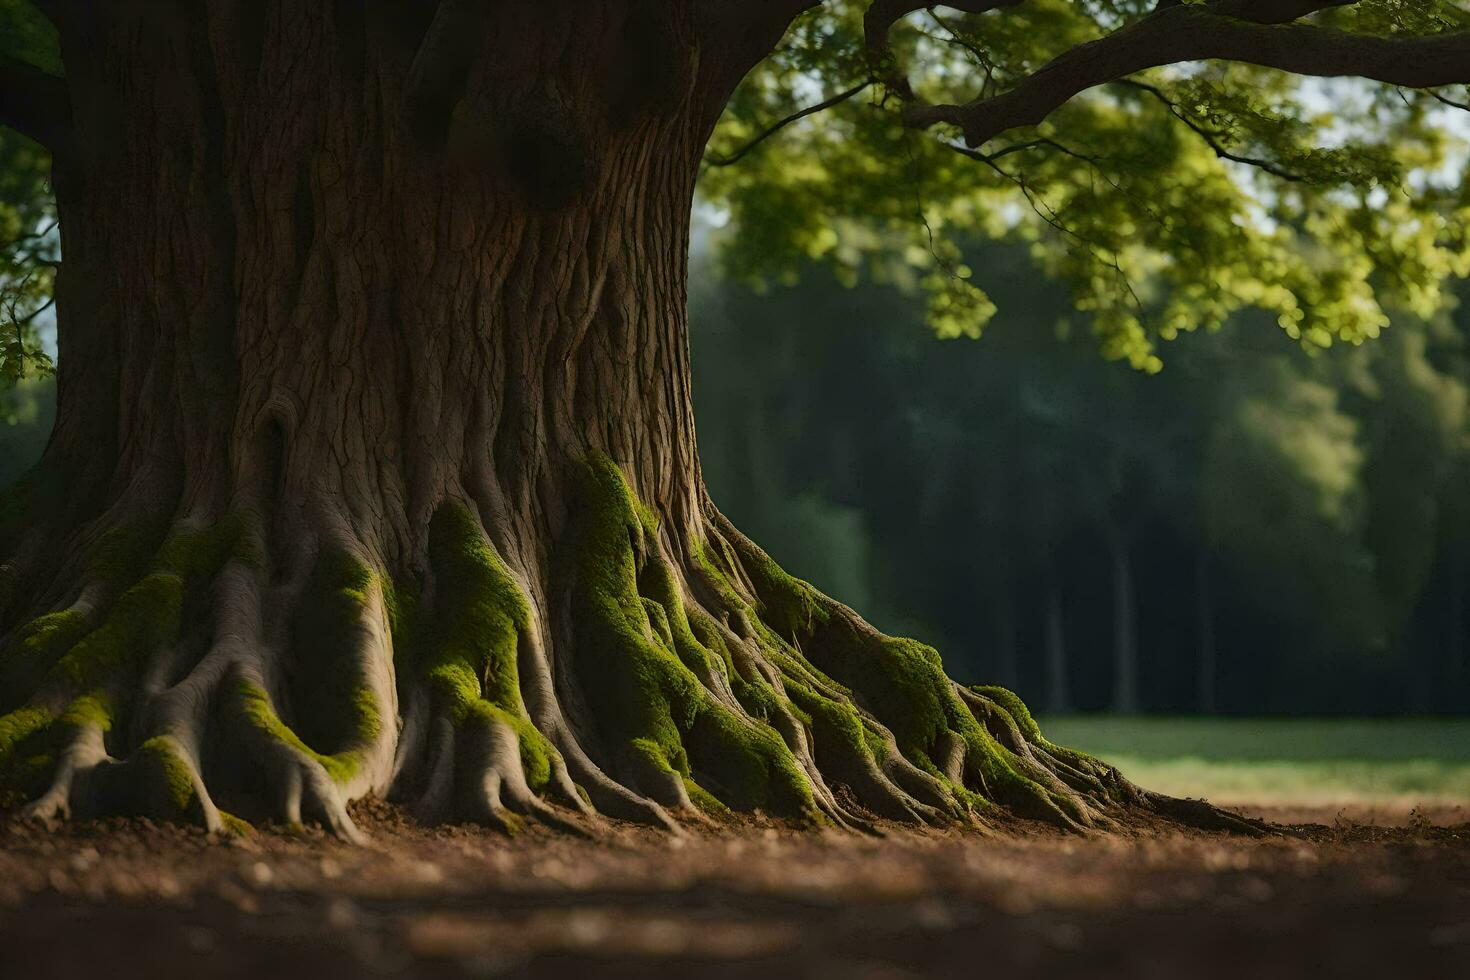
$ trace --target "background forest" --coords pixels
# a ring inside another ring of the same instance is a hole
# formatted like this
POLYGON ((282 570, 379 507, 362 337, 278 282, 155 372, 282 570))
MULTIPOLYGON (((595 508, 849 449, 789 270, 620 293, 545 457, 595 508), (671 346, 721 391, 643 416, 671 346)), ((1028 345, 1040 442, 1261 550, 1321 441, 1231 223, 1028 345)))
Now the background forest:
POLYGON ((1449 311, 1431 322, 1400 314, 1378 342, 1312 352, 1284 343, 1270 317, 1237 316, 1223 331, 1184 334, 1161 349, 1166 367, 1153 375, 1100 359, 1089 323, 1030 265, 1022 245, 998 243, 971 254, 1001 312, 980 339, 939 339, 923 325, 923 304, 895 285, 844 286, 817 269, 794 284, 760 291, 722 280, 697 248, 692 304, 697 413, 707 478, 722 507, 785 565, 894 630, 937 644, 955 676, 1006 684, 1046 711, 1293 713, 1462 712, 1470 708, 1465 637, 1470 568, 1470 310, 1449 311))
MULTIPOLYGON (((1005 684, 1046 712, 1394 713, 1470 711, 1466 641, 1470 579, 1470 309, 1450 310, 1430 322, 1401 314, 1378 341, 1313 353, 1286 343, 1269 317, 1239 316, 1220 332, 1186 333, 1162 348, 1166 368, 1155 375, 1101 359, 1089 323, 1029 261, 1021 244, 988 243, 970 255, 1002 311, 980 339, 940 339, 924 323, 924 301, 896 284, 845 285, 813 268, 796 284, 757 289, 720 276, 705 232, 696 243, 691 295, 696 406, 702 455, 713 494, 728 514, 794 572, 871 615, 879 626, 938 645, 955 677, 1005 684)), ((53 381, 31 373, 0 385, 0 486, 18 477, 43 449, 53 416, 53 381)))

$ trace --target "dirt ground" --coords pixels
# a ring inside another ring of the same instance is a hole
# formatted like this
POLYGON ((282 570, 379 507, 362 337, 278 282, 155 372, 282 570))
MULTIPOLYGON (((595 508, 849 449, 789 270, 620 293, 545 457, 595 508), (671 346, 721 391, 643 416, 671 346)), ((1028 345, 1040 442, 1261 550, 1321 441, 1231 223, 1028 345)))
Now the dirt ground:
POLYGON ((942 976, 1190 978, 1413 977, 1470 977, 1470 807, 1419 811, 1255 811, 1256 815, 1295 826, 1292 833, 1258 839, 1155 832, 1135 837, 991 836, 897 833, 885 839, 753 829, 736 834, 669 836, 622 827, 596 842, 530 831, 512 840, 473 828, 418 828, 380 804, 357 814, 374 842, 356 849, 309 832, 262 832, 241 840, 134 821, 81 824, 50 831, 10 820, 0 821, 0 977, 273 977, 579 977, 719 976, 871 978, 942 976))

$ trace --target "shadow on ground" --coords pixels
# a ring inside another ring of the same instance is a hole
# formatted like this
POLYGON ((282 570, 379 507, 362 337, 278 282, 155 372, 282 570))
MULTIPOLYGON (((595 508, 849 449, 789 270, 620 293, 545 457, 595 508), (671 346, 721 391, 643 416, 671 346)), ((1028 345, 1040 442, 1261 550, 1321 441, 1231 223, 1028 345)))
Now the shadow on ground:
POLYGON ((621 827, 597 843, 530 831, 514 841, 472 828, 417 828, 381 805, 359 814, 374 836, 369 848, 350 848, 307 831, 225 839, 144 822, 82 824, 48 832, 12 821, 0 828, 0 977, 271 977, 277 980, 347 976, 482 977, 647 976, 896 978, 928 976, 1238 978, 1470 976, 1470 812, 1449 808, 1427 813, 1264 811, 1269 819, 1324 822, 1260 841, 1189 833, 1089 838, 898 834, 882 840, 835 834, 793 834, 775 829, 679 839, 621 827))

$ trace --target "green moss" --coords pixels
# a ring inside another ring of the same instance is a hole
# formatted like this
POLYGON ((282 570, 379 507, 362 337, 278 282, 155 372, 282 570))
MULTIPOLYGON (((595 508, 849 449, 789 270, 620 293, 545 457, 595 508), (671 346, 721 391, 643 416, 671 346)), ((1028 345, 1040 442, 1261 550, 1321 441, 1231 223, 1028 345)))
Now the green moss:
POLYGON ((684 776, 682 780, 690 800, 696 807, 710 816, 721 817, 729 816, 731 812, 720 800, 702 787, 690 777, 684 776))
POLYGON ((739 676, 732 654, 717 625, 711 617, 699 610, 686 607, 686 617, 694 641, 716 658, 716 666, 732 681, 739 676))
POLYGON ((254 833, 254 828, 250 823, 232 814, 221 810, 219 813, 222 825, 221 832, 239 837, 248 837, 254 833))
POLYGON ((597 696, 588 700, 605 740, 687 779, 695 779, 724 804, 741 810, 762 809, 793 816, 813 812, 811 789, 789 749, 774 729, 740 717, 710 696, 695 669, 709 670, 710 654, 694 635, 670 577, 652 558, 643 583, 654 595, 640 594, 638 558, 646 549, 647 522, 617 466, 605 457, 594 457, 584 462, 576 485, 575 526, 567 559, 572 580, 578 675, 597 696), (664 611, 667 634, 654 625, 645 598, 664 611))
POLYGON ((8 710, 25 701, 35 692, 46 675, 62 656, 74 646, 89 630, 89 618, 78 609, 67 609, 42 616, 23 627, 12 642, 0 652, 0 711, 8 710))
POLYGON ((742 707, 753 717, 768 722, 778 716, 782 700, 780 694, 768 683, 759 679, 749 682, 737 677, 732 683, 732 689, 742 707))
POLYGON ((527 782, 538 793, 548 784, 557 751, 531 723, 521 696, 517 661, 520 637, 530 627, 530 607, 512 574, 486 538, 476 517, 464 506, 453 502, 440 508, 430 527, 430 553, 439 587, 435 623, 430 631, 427 676, 435 697, 458 726, 475 718, 504 722, 516 732, 527 782))
POLYGON ((240 515, 230 514, 206 528, 181 530, 173 534, 163 543, 156 558, 157 567, 170 570, 187 579, 202 579, 215 575, 228 561, 235 560, 257 568, 262 564, 259 538, 248 521, 240 515))
POLYGON ((299 736, 326 757, 356 758, 356 752, 378 740, 383 723, 377 699, 369 686, 362 658, 363 645, 369 642, 373 600, 378 578, 369 566, 344 548, 331 548, 321 553, 293 627, 293 645, 305 654, 299 659, 301 669, 292 686, 294 712, 299 736))
POLYGON ((192 772, 174 740, 168 736, 157 736, 144 742, 130 759, 131 764, 138 766, 142 774, 137 787, 149 805, 145 808, 157 812, 162 808, 160 815, 172 817, 185 815, 197 807, 198 801, 192 772))
POLYGON ((120 684, 156 651, 176 638, 179 632, 184 598, 184 581, 176 575, 168 572, 153 572, 119 596, 103 626, 88 634, 57 662, 53 673, 60 675, 72 690, 86 690, 97 686, 120 684))
POLYGON ((53 715, 44 709, 35 707, 28 707, 16 710, 0 718, 0 765, 4 764, 23 741, 43 731, 53 723, 53 715))
POLYGON ((125 523, 109 530, 99 539, 88 556, 87 564, 90 574, 113 590, 119 590, 136 581, 145 574, 151 561, 157 553, 166 532, 166 522, 157 518, 125 523))
POLYGON ((721 567, 708 542, 697 542, 693 550, 693 556, 696 567, 704 576, 707 586, 711 588, 728 608, 735 609, 747 608, 748 604, 721 567))
POLYGON ((57 720, 60 725, 75 728, 95 726, 105 733, 112 730, 116 712, 111 698, 103 690, 96 690, 74 699, 63 712, 57 720))
POLYGON ((1026 740, 1069 762, 1082 762, 1092 765, 1103 765, 1099 761, 1084 753, 1057 745, 1045 738, 1029 710, 1020 697, 1003 687, 974 685, 969 689, 990 700, 1009 714, 1026 740))
POLYGON ((127 688, 130 677, 155 652, 178 637, 190 600, 207 594, 207 584, 227 560, 240 554, 245 534, 243 522, 227 519, 206 530, 175 533, 159 550, 156 545, 162 534, 159 523, 145 522, 120 526, 102 536, 88 560, 91 573, 109 589, 119 592, 95 630, 87 616, 73 608, 44 615, 21 629, 13 649, 6 651, 1 678, 10 697, 29 698, 45 683, 54 682, 73 693, 98 688, 127 688), (152 570, 143 574, 152 555, 152 570))
POLYGON ((410 674, 419 657, 421 628, 417 596, 418 588, 412 583, 395 581, 384 578, 379 581, 392 639, 395 665, 401 675, 410 674))
POLYGON ((60 742, 53 714, 43 708, 25 707, 0 717, 0 806, 16 805, 41 794, 47 787, 54 771, 60 742))
POLYGON ((271 703, 268 692, 257 684, 247 681, 239 681, 236 688, 239 706, 247 723, 280 742, 317 761, 334 781, 340 784, 350 782, 360 770, 364 760, 362 751, 356 748, 329 755, 317 752, 304 742, 279 716, 271 703))
MULTIPOLYGON (((716 632, 715 638, 724 654, 723 658, 714 652, 696 634, 673 570, 667 562, 655 556, 648 559, 638 578, 638 588, 654 631, 665 647, 673 650, 683 664, 702 680, 708 681, 716 671, 729 672, 728 653, 716 632)), ((715 633, 708 624, 705 634, 715 633)))
POLYGON ((553 766, 553 759, 559 758, 557 751, 527 718, 513 714, 482 699, 477 699, 469 703, 458 723, 463 728, 467 728, 477 721, 482 724, 493 721, 502 723, 510 727, 516 735, 523 771, 528 785, 539 794, 549 784, 553 766))
POLYGON ((800 709, 812 728, 818 747, 826 747, 836 742, 855 755, 881 758, 886 744, 875 734, 870 732, 855 708, 850 704, 831 699, 796 681, 787 678, 784 686, 793 703, 800 709))

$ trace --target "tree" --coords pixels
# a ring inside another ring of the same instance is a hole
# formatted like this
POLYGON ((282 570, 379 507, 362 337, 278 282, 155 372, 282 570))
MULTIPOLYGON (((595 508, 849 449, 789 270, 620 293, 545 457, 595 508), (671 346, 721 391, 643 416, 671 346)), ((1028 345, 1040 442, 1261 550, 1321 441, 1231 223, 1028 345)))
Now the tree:
POLYGON ((690 407, 685 304, 690 201, 713 132, 712 166, 758 155, 757 167, 713 167, 705 186, 741 220, 731 266, 754 276, 815 254, 848 271, 885 265, 925 283, 938 329, 972 333, 993 310, 943 231, 957 222, 1032 230, 1037 258, 1094 314, 1106 353, 1156 368, 1153 340, 1259 305, 1306 343, 1367 339, 1383 325, 1379 293, 1432 305, 1444 273, 1463 266, 1460 191, 1434 178, 1444 153, 1429 94, 1387 91, 1347 122, 1348 144, 1319 150, 1328 122, 1302 110, 1295 76, 1354 75, 1416 90, 1470 81, 1470 23, 1458 4, 1273 0, 1179 3, 965 0, 943 17, 908 2, 621 0, 576 4, 322 0, 117 4, 41 0, 4 9, 59 45, 61 74, 17 48, 0 65, 0 121, 50 151, 64 257, 55 285, 59 333, 58 419, 42 463, 0 504, 0 627, 5 639, 0 763, 37 815, 137 811, 202 820, 315 817, 351 837, 347 801, 374 792, 397 796, 425 817, 563 820, 551 804, 670 825, 675 815, 748 810, 859 827, 875 817, 936 823, 1008 812, 1070 826, 1106 826, 1138 809, 1224 822, 1224 815, 1138 791, 1105 765, 1048 743, 1009 691, 953 684, 932 648, 877 633, 854 612, 786 574, 722 516, 703 489, 690 407), (839 78, 820 127, 759 121, 839 78), (918 85, 904 71, 926 63, 941 69, 918 85))

